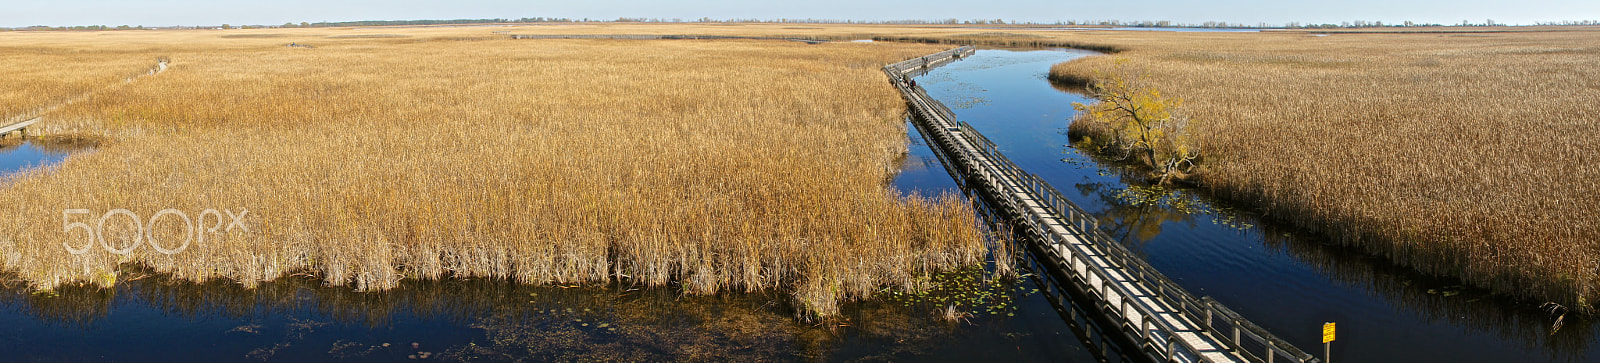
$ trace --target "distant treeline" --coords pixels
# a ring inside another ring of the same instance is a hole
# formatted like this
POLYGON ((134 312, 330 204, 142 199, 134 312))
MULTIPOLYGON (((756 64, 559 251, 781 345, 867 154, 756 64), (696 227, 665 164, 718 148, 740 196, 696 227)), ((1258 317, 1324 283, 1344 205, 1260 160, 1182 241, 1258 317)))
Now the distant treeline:
POLYGON ((290 22, 279 25, 246 25, 236 26, 228 24, 209 26, 205 25, 193 26, 173 26, 155 27, 120 25, 115 27, 102 25, 76 26, 34 26, 19 28, 0 28, 0 30, 135 30, 158 29, 205 29, 209 28, 228 29, 285 28, 338 27, 362 26, 453 25, 509 23, 538 23, 561 22, 596 21, 587 19, 577 20, 565 18, 554 18, 535 17, 531 18, 507 19, 500 18, 486 19, 421 20, 376 20, 333 22, 304 22, 296 23, 290 22))
MULTIPOLYGON (((623 17, 612 20, 532 17, 514 19, 498 18, 438 20, 370 20, 362 21, 285 23, 281 25, 250 25, 236 26, 225 24, 218 26, 177 26, 155 27, 120 25, 115 27, 103 25, 73 26, 34 26, 18 28, 0 28, 0 30, 135 30, 158 29, 226 29, 339 27, 362 26, 408 26, 572 22, 692 23, 785 23, 808 24, 878 24, 901 25, 1012 25, 1035 26, 1096 26, 1206 28, 1253 28, 1324 29, 1400 27, 1481 26, 1509 26, 1490 19, 1480 22, 1465 20, 1458 24, 1419 23, 1408 21, 1397 23, 1357 20, 1338 23, 1311 24, 1296 22, 1278 24, 1260 23, 1252 24, 1211 21, 1199 23, 1182 23, 1167 21, 1077 20, 1068 20, 1049 23, 996 19, 880 20, 793 19, 786 18, 772 19, 729 19, 635 18, 623 17)), ((1533 24, 1539 26, 1585 26, 1600 25, 1600 20, 1541 22, 1533 24)))

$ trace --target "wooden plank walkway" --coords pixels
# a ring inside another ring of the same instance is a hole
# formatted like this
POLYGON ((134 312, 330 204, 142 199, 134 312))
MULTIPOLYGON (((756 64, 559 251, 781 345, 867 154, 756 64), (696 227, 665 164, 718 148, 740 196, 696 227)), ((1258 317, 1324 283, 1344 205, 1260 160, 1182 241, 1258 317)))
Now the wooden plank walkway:
MULTIPOLYGON (((0 127, 0 138, 3 138, 13 132, 20 132, 25 138, 26 134, 26 128, 39 122, 43 118, 37 116, 47 113, 88 98, 91 95, 99 91, 91 91, 91 92, 76 96, 70 99, 46 106, 34 111, 12 118, 8 118, 11 120, 33 116, 32 118, 8 125, 0 127)), ((144 73, 135 75, 124 79, 124 83, 130 83, 141 77, 155 75, 166 71, 169 67, 169 62, 166 58, 158 59, 157 64, 149 69, 144 73)))
POLYGON ((927 95, 923 88, 909 84, 907 74, 919 72, 974 54, 975 48, 967 46, 886 66, 884 71, 908 101, 921 130, 935 141, 929 146, 941 148, 957 165, 947 165, 953 173, 959 172, 982 184, 981 191, 1001 204, 995 207, 1011 215, 1016 222, 1014 228, 1032 236, 1027 243, 1039 243, 1054 265, 1065 267, 1073 282, 1096 299, 1100 310, 1118 324, 1129 341, 1138 342, 1140 351, 1155 361, 1192 362, 1314 362, 1318 360, 1276 337, 1209 298, 1196 299, 1099 230, 1093 217, 1074 205, 1042 180, 1018 167, 999 153, 995 145, 969 126, 956 120, 954 113, 927 95))
POLYGON ((18 132, 22 134, 22 136, 26 137, 26 128, 40 121, 38 117, 22 121, 17 123, 5 126, 0 128, 0 138, 3 138, 13 132, 18 132))

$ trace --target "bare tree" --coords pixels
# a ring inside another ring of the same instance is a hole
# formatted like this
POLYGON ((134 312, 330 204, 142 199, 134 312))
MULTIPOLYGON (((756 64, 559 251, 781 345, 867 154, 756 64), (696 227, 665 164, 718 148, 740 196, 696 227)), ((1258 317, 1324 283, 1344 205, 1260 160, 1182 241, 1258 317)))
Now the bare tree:
POLYGON ((1164 97, 1160 91, 1145 83, 1143 75, 1130 69, 1124 60, 1118 60, 1111 71, 1097 71, 1088 88, 1089 95, 1100 102, 1090 105, 1075 102, 1074 107, 1083 112, 1075 122, 1099 123, 1088 129, 1100 130, 1102 142, 1095 146, 1113 149, 1120 152, 1119 158, 1149 167, 1159 184, 1167 184, 1175 178, 1184 179, 1194 168, 1201 155, 1200 143, 1191 135, 1190 119, 1182 114, 1182 99, 1164 97))

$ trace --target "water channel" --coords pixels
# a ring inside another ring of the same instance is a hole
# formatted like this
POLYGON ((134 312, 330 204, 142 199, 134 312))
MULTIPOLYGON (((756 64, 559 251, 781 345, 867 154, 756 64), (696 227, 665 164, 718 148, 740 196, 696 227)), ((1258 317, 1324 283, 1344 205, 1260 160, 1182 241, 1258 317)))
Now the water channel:
MULTIPOLYGON (((1552 318, 1537 308, 1538 302, 1514 301, 1461 285, 1453 279, 1426 276, 1379 258, 1323 243, 1318 237, 1260 222, 1244 208, 1233 207, 1187 191, 1149 188, 1122 176, 1118 168, 1095 160, 1071 148, 1064 129, 1075 112, 1071 103, 1090 101, 1045 79, 1051 64, 1096 54, 1084 51, 980 49, 974 56, 934 69, 916 79, 931 95, 953 109, 958 117, 999 145, 1001 152, 1021 167, 1042 177, 1081 207, 1100 216, 1102 228, 1196 296, 1209 295, 1282 338, 1321 357, 1321 324, 1335 321, 1340 329, 1331 354, 1338 361, 1600 361, 1595 342, 1600 336, 1591 324, 1569 317, 1557 332, 1550 334, 1552 318)), ((950 187, 926 181, 944 173, 943 169, 927 167, 901 177, 901 189, 937 189, 950 187)))

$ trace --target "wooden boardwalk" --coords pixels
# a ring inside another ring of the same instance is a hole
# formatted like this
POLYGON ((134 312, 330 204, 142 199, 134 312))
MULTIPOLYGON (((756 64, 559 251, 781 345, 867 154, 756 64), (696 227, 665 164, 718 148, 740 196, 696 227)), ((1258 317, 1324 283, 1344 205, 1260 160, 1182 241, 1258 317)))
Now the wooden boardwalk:
MULTIPOLYGON (((46 106, 34 111, 15 118, 11 118, 8 120, 14 120, 25 117, 31 117, 31 118, 4 126, 0 126, 0 138, 4 138, 13 132, 21 133, 23 137, 26 137, 26 128, 39 122, 42 119, 38 115, 50 112, 87 98, 96 91, 91 92, 54 104, 46 106)), ((169 61, 164 59, 158 59, 157 64, 149 69, 144 73, 135 75, 124 79, 124 83, 130 83, 141 77, 155 75, 166 71, 169 67, 169 61)))
POLYGON ((0 138, 4 138, 13 132, 21 133, 23 137, 26 137, 26 128, 40 121, 38 117, 1 127, 0 128, 0 138))
POLYGON ((1125 341, 1133 342, 1144 356, 1154 361, 1195 362, 1319 362, 1315 359, 1209 298, 1196 299, 1098 229, 1095 218, 1077 207, 1038 177, 1021 169, 1000 154, 996 146, 971 127, 956 120, 954 113, 927 95, 921 87, 910 84, 907 76, 974 54, 975 48, 966 46, 886 66, 884 70, 909 103, 919 129, 943 155, 952 173, 961 173, 997 205, 993 208, 1009 217, 1013 230, 1025 235, 1035 250, 1046 251, 1044 258, 1063 272, 1077 289, 1094 298, 1098 311, 1119 327, 1125 341))

